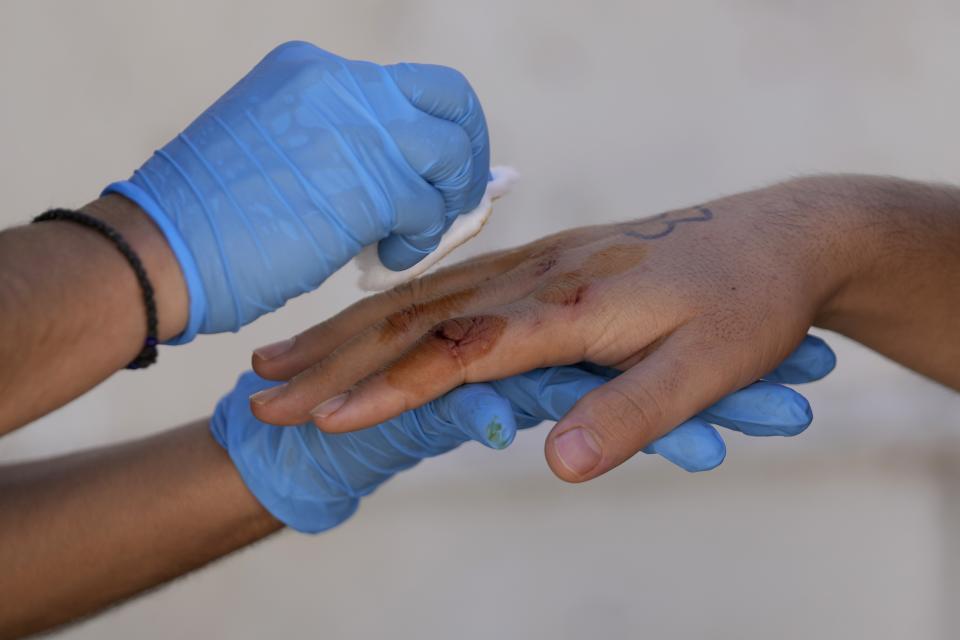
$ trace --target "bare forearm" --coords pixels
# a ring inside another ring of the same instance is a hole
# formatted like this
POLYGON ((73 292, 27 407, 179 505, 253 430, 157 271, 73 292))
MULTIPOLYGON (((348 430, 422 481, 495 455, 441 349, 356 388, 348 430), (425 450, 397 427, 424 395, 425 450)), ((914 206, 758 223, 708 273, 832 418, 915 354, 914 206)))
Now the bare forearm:
POLYGON ((0 467, 0 563, 5 568, 0 583, 0 638, 15 637, 55 626, 96 611, 190 571, 278 530, 280 526, 248 492, 225 452, 211 439, 205 423, 198 422, 151 438, 48 460, 0 467))
POLYGON ((958 320, 960 313, 960 189, 951 186, 921 183, 891 178, 859 176, 833 176, 809 179, 814 189, 836 198, 835 216, 857 221, 846 232, 847 262, 856 266, 822 309, 814 322, 819 326, 840 332, 902 364, 944 384, 960 390, 960 334, 958 320))
MULTIPOLYGON (((141 291, 130 265, 111 243, 95 232, 72 222, 45 222, 0 232, 0 361, 7 364, 0 369, 0 434, 21 426, 80 395, 132 360, 142 347, 146 332, 146 317, 141 291)), ((187 312, 187 294, 179 268, 161 233, 135 205, 118 196, 109 196, 89 204, 83 210, 116 228, 140 256, 155 289, 161 339, 173 337, 183 329, 187 312)))

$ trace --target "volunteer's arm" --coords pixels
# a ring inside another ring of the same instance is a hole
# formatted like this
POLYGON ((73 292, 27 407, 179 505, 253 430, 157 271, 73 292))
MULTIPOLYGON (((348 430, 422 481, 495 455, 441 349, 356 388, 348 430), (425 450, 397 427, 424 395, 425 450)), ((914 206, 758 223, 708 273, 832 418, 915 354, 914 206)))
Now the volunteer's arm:
MULTIPOLYGON (((79 396, 134 359, 144 345, 147 330, 146 309, 134 271, 115 245, 95 231, 70 221, 48 221, 0 231, 0 363, 0 434, 15 429, 79 396)), ((118 195, 110 195, 85 206, 82 211, 105 222, 120 232, 140 257, 155 290, 160 340, 169 339, 182 331, 187 317, 187 291, 177 263, 160 231, 136 205, 118 195)))
MULTIPOLYGON (((276 428, 256 420, 249 411, 248 395, 275 385, 250 373, 241 376, 234 390, 221 400, 209 425, 199 422, 138 441, 51 459, 0 467, 0 565, 0 639, 41 630, 87 615, 187 572, 253 542, 286 525, 303 532, 319 532, 339 525, 357 509, 360 499, 396 473, 426 457, 441 454, 470 439, 498 449, 509 445, 517 431, 563 415, 579 398, 605 383, 611 373, 596 373, 577 367, 561 367, 530 372, 488 385, 466 385, 425 406, 370 429, 347 435, 327 435, 311 424, 276 428)), ((739 391, 644 449, 690 471, 711 469, 725 458, 724 441, 709 422, 752 435, 795 435, 809 425, 809 406, 798 392, 766 381, 739 391)), ((800 381, 821 376, 832 361, 832 353, 814 340, 804 346, 774 375, 800 381)))
MULTIPOLYGON (((173 579, 264 537, 285 525, 307 532, 318 532, 339 525, 355 511, 361 498, 397 472, 473 438, 496 449, 508 445, 517 428, 510 402, 485 385, 468 385, 427 406, 366 431, 346 437, 332 437, 309 425, 279 428, 257 422, 248 410, 247 395, 272 384, 246 373, 218 405, 214 417, 144 439, 50 459, 0 467, 0 593, 0 639, 44 630, 87 615, 173 579)), ((538 410, 536 401, 525 410, 538 410)))
POLYGON ((210 436, 206 422, 198 422, 145 439, 41 461, 16 464, 0 468, 0 561, 4 569, 0 584, 0 638, 10 638, 46 629, 90 613, 176 577, 264 537, 282 526, 248 492, 225 451, 210 436))
MULTIPOLYGON (((435 248, 450 222, 479 203, 489 175, 489 140, 480 101, 463 75, 449 67, 405 63, 386 66, 343 58, 302 41, 279 45, 183 131, 150 157, 129 179, 107 186, 109 195, 86 210, 116 228, 138 252, 157 291, 161 339, 188 342, 199 333, 235 331, 300 294, 311 291, 366 246, 379 242, 379 254, 386 267, 405 269, 435 248)), ((0 233, 0 393, 0 435, 60 406, 128 363, 143 346, 146 324, 139 286, 121 254, 105 239, 70 222, 45 222, 0 233)))

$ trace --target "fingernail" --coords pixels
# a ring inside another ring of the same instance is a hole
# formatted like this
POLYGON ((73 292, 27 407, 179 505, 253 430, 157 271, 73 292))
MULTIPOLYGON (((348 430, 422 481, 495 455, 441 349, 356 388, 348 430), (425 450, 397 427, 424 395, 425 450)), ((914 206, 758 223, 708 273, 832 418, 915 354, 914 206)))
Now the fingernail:
POLYGON ((344 392, 325 401, 310 411, 311 415, 317 418, 325 418, 334 413, 343 406, 346 401, 348 396, 348 392, 344 392))
POLYGON ((254 354, 264 360, 269 360, 289 351, 293 346, 296 338, 292 337, 260 347, 254 350, 254 354))
POLYGON ((282 384, 258 392, 250 396, 249 400, 255 404, 262 406, 281 394, 285 389, 287 385, 286 384, 282 384))
POLYGON ((586 474, 596 467, 601 458, 602 452, 594 437, 585 429, 578 427, 557 436, 554 441, 554 450, 560 462, 572 472, 581 476, 586 474))

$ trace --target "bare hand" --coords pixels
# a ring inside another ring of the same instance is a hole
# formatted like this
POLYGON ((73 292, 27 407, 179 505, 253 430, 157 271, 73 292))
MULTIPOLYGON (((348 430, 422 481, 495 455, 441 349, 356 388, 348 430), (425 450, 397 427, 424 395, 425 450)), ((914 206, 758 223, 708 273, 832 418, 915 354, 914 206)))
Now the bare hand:
POLYGON ((297 337, 284 353, 266 359, 277 347, 261 351, 253 363, 259 375, 291 381, 252 400, 253 411, 260 419, 277 424, 293 424, 311 417, 322 430, 340 432, 370 426, 424 403, 464 383, 493 380, 537 368, 585 361, 622 369, 625 373, 584 397, 554 428, 546 444, 548 463, 559 477, 573 481, 588 479, 613 468, 687 418, 773 369, 798 345, 818 314, 841 283, 852 261, 838 246, 842 229, 821 224, 826 213, 788 198, 791 185, 783 185, 633 222, 569 230, 516 249, 474 259, 395 290, 364 300, 297 337))

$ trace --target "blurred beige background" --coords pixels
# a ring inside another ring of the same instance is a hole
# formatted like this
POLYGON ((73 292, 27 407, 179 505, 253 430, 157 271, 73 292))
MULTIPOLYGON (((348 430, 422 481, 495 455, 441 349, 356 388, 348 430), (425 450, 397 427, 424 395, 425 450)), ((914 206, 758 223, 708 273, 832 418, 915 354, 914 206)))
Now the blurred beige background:
MULTIPOLYGON (((4 0, 0 5, 0 224, 17 224, 51 205, 81 205, 111 180, 125 177, 280 41, 304 38, 348 57, 445 63, 465 71, 485 103, 496 159, 519 167, 525 179, 467 254, 537 237, 560 228, 653 213, 807 172, 877 172, 931 180, 956 180, 960 171, 960 4, 946 0, 703 0, 686 2, 503 0, 465 3, 448 0, 92 1, 4 0)), ((841 362, 829 380, 807 388, 818 418, 808 432, 795 440, 729 438, 730 455, 721 470, 692 477, 646 455, 588 486, 571 486, 552 479, 541 457, 544 427, 524 433, 506 453, 467 447, 403 475, 366 502, 354 519, 334 532, 314 538, 287 533, 61 635, 65 638, 552 638, 956 638, 960 632, 960 447, 960 397, 834 336, 829 336, 841 362)), ((246 365, 252 348, 319 321, 358 296, 350 270, 239 334, 203 338, 186 348, 163 349, 158 368, 116 376, 77 402, 0 442, 0 459, 32 457, 144 434, 208 413, 246 365)))

